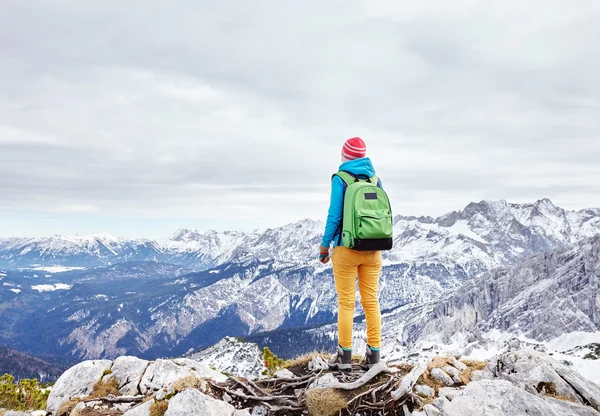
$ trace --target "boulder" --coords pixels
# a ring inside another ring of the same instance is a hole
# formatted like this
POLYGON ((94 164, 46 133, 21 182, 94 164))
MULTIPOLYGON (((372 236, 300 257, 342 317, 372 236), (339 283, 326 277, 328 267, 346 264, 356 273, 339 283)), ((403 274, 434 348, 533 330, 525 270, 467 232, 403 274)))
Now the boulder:
POLYGON ((428 404, 424 406, 424 409, 423 409, 426 415, 427 416, 439 416, 442 414, 440 410, 439 410, 434 406, 430 404, 428 404))
POLYGON ((447 386, 453 386, 455 383, 453 379, 443 370, 439 368, 434 368, 432 369, 431 370, 431 376, 436 380, 442 383, 447 386))
POLYGON ((188 389, 176 395, 169 401, 168 408, 163 416, 194 416, 209 415, 230 416, 243 414, 237 413, 235 408, 231 405, 223 401, 217 400, 204 394, 197 390, 193 389, 188 389))
POLYGON ((415 393, 416 393, 421 396, 426 397, 434 397, 435 395, 435 390, 432 388, 426 385, 419 384, 415 386, 415 393))
POLYGON ((286 369, 280 369, 275 373, 275 377, 278 378, 285 378, 283 379, 295 378, 295 375, 290 371, 286 369))
POLYGON ((461 388, 447 387, 443 387, 438 389, 438 396, 441 398, 445 398, 450 401, 452 401, 456 394, 463 390, 461 388))
POLYGON ((448 374, 451 376, 455 384, 459 384, 461 383, 460 376, 460 372, 456 367, 452 366, 444 366, 442 369, 448 374))
POLYGON ((443 411, 443 416, 514 416, 518 415, 539 416, 598 416, 598 412, 591 408, 580 404, 532 394, 504 380, 483 380, 469 383, 464 390, 456 395, 453 400, 445 405, 443 411))
POLYGON ((30 416, 29 414, 24 412, 16 411, 15 411, 10 410, 5 413, 4 412, 4 416, 30 416))
POLYGON ((65 403, 76 397, 82 398, 87 396, 92 392, 94 384, 101 379, 105 371, 109 370, 112 364, 111 360, 89 360, 80 363, 72 367, 62 374, 53 387, 49 396, 46 410, 54 415, 59 408, 65 403))
POLYGON ((460 371, 464 371, 468 369, 468 366, 462 362, 457 360, 455 357, 452 357, 451 365, 453 366, 460 371))
POLYGON ((449 400, 445 397, 439 397, 435 399, 432 404, 434 406, 441 411, 442 411, 449 402, 449 400))
POLYGON ((125 412, 123 416, 150 416, 150 408, 155 401, 152 399, 135 407, 125 412))
POLYGON ((142 394, 146 394, 165 388, 169 391, 171 391, 175 383, 179 380, 192 374, 189 370, 176 364, 176 363, 170 360, 159 359, 155 362, 150 364, 144 374, 140 384, 140 390, 142 394))
POLYGON ((338 380, 332 373, 328 373, 320 377, 310 384, 309 389, 316 388, 324 387, 338 382, 338 380))
POLYGON ((139 390, 139 386, 143 376, 150 362, 131 356, 122 356, 115 360, 111 369, 111 374, 105 376, 105 380, 111 377, 115 377, 119 385, 119 391, 124 395, 135 395, 140 394, 139 390))
POLYGON ((318 356, 314 356, 308 364, 308 368, 310 371, 314 371, 327 370, 329 367, 327 362, 322 358, 318 356))
POLYGON ((540 383, 551 384, 557 395, 568 397, 582 404, 590 404, 600 411, 600 387, 585 378, 567 366, 542 353, 529 348, 525 348, 518 351, 510 352, 495 357, 483 372, 483 376, 490 379, 496 378, 506 380, 530 393, 537 394, 540 383))

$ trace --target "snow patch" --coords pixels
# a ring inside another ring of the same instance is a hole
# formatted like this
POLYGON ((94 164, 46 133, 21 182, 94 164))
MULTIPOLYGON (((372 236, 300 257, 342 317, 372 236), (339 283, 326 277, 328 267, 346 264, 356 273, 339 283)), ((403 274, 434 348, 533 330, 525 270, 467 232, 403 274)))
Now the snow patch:
POLYGON ((557 351, 563 351, 570 350, 579 346, 590 345, 588 344, 596 343, 600 344, 600 331, 596 332, 576 332, 565 334, 546 342, 547 348, 557 351))
POLYGON ((61 273, 76 270, 84 270, 87 268, 83 267, 75 267, 55 266, 50 266, 46 267, 36 267, 31 269, 31 270, 38 271, 42 271, 50 273, 61 273))
POLYGON ((21 291, 21 289, 17 289, 13 288, 14 289, 8 289, 11 291, 17 294, 19 294, 21 291))
POLYGON ((54 285, 49 284, 37 285, 31 287, 32 289, 37 291, 41 293, 42 292, 49 292, 59 290, 70 290, 72 286, 71 285, 63 284, 57 283, 59 284, 52 284, 54 285))

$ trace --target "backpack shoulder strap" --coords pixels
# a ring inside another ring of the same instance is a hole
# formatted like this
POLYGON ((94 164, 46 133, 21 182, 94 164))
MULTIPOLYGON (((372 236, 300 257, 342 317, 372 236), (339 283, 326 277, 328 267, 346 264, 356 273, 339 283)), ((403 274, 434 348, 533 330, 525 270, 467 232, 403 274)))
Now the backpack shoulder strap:
POLYGON ((356 179, 353 175, 348 172, 344 171, 340 171, 338 172, 337 172, 332 175, 332 179, 336 176, 340 177, 343 181, 345 183, 346 187, 355 182, 357 180, 356 179))

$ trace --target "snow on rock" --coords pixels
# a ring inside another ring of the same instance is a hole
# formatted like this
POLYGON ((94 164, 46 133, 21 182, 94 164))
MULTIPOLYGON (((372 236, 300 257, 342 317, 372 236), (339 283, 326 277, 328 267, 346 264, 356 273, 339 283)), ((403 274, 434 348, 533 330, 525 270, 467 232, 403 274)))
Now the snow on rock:
POLYGON ((91 392, 95 383, 100 380, 106 370, 109 370, 112 364, 111 360, 92 360, 82 362, 72 367, 62 374, 53 387, 50 393, 47 404, 47 411, 54 413, 59 409, 61 405, 76 397, 87 397, 91 392))
POLYGON ((49 284, 35 285, 31 286, 31 289, 40 292, 50 292, 58 290, 69 290, 71 289, 71 285, 66 284, 62 284, 58 283, 60 284, 49 284))
POLYGON ((455 395, 454 399, 445 405, 443 411, 442 416, 513 416, 518 415, 541 416, 597 416, 598 412, 591 408, 580 404, 532 394, 504 380, 482 380, 468 384, 465 390, 455 395))
POLYGON ((187 358, 178 358, 171 360, 176 364, 188 370, 192 374, 199 378, 209 378, 217 382, 222 382, 227 380, 227 376, 220 372, 216 371, 201 363, 196 360, 191 359, 187 358))
POLYGON ((186 355, 187 357, 214 368, 218 371, 231 374, 236 376, 247 377, 253 375, 261 374, 264 369, 263 354, 261 350, 257 344, 242 341, 233 337, 226 337, 214 345, 202 351, 186 355))
POLYGON ((111 370, 111 374, 109 374, 104 377, 105 380, 111 377, 115 377, 118 383, 120 392, 125 395, 135 395, 140 394, 139 387, 140 383, 145 372, 149 365, 148 361, 140 359, 136 357, 128 356, 121 356, 114 361, 111 370))

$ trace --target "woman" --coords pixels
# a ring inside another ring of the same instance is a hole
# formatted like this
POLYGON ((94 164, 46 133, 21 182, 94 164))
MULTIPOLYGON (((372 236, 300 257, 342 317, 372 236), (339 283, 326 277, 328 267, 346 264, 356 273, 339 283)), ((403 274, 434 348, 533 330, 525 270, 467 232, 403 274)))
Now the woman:
MULTIPOLYGON (((332 180, 330 203, 325 229, 320 248, 320 261, 324 264, 328 263, 330 256, 330 246, 333 241, 333 249, 331 255, 332 265, 338 299, 338 343, 337 352, 329 362, 330 367, 345 370, 351 370, 353 317, 356 299, 356 282, 357 276, 362 305, 366 315, 367 333, 367 348, 361 367, 368 369, 380 361, 381 326, 381 315, 378 297, 378 286, 382 263, 381 251, 357 251, 344 247, 342 238, 340 238, 345 184, 341 177, 335 176, 332 180)), ((342 163, 338 170, 349 172, 354 175, 365 175, 371 179, 376 173, 370 159, 366 155, 366 145, 361 138, 355 137, 346 141, 342 148, 342 163)), ((381 187, 381 181, 376 184, 381 187)))

